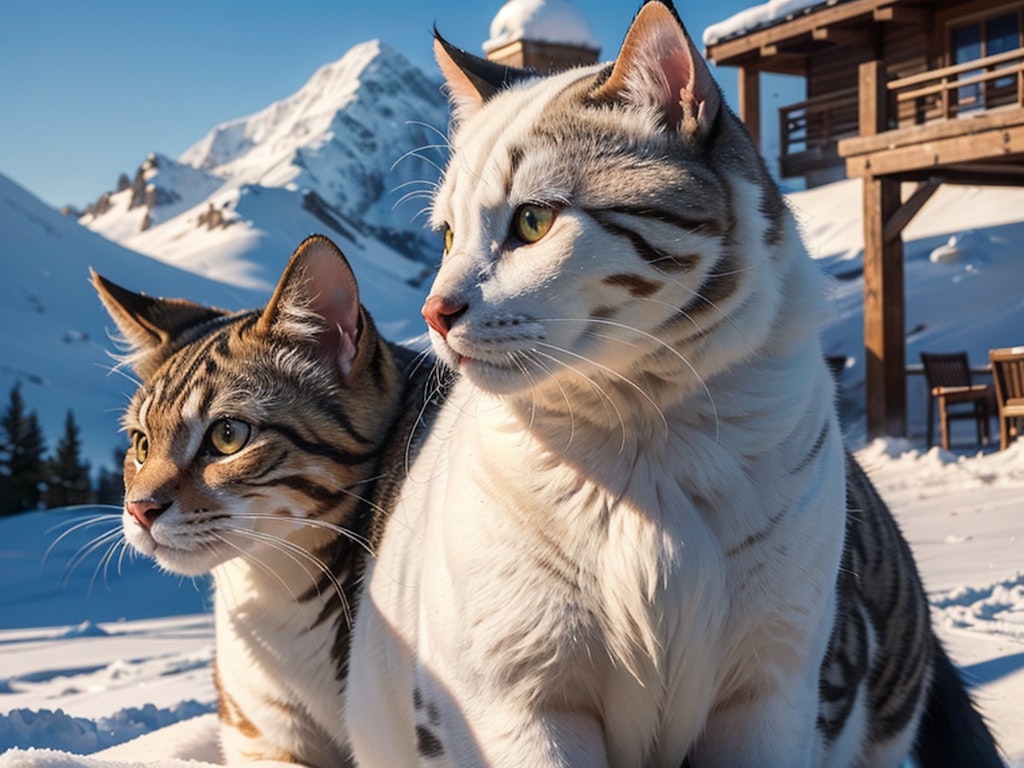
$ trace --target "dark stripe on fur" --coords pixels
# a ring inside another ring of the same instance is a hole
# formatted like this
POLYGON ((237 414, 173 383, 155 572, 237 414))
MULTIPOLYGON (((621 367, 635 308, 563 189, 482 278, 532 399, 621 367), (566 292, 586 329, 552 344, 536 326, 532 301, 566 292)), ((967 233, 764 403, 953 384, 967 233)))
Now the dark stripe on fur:
POLYGON ((782 239, 784 232, 784 225, 786 210, 786 204, 780 193, 774 188, 774 183, 770 178, 762 179, 763 189, 759 209, 768 221, 769 226, 765 231, 763 237, 765 245, 772 247, 776 246, 782 239))
POLYGON ((337 464, 349 466, 364 463, 373 459, 377 453, 374 449, 359 453, 346 450, 331 444, 313 441, 305 438, 289 426, 278 423, 260 424, 260 429, 277 432, 298 448, 307 453, 329 459, 337 464))
POLYGON ((677 255, 666 252, 654 247, 638 232, 613 222, 605 215, 597 211, 588 211, 590 215, 605 231, 614 236, 627 238, 642 259, 662 269, 671 270, 691 270, 699 260, 699 256, 692 254, 677 255))
POLYGON ((417 725, 415 730, 417 739, 417 751, 422 757, 429 758, 437 757, 445 753, 441 742, 433 733, 423 726, 417 725))
MULTIPOLYGON (((683 311, 691 321, 704 311, 711 310, 718 310, 724 319, 726 313, 720 309, 719 305, 736 292, 739 286, 740 272, 735 265, 736 258, 733 252, 727 250, 708 274, 695 293, 692 301, 683 308, 683 311)), ((707 333, 707 328, 701 330, 707 333)))
POLYGON ((645 298, 650 296, 657 292, 663 285, 659 282, 652 281, 635 274, 620 273, 607 276, 602 282, 612 286, 625 288, 633 298, 645 298))
POLYGON ((604 212, 652 219, 672 225, 691 232, 714 237, 722 236, 723 230, 719 222, 711 219, 687 217, 676 212, 649 206, 610 206, 600 209, 604 212))
POLYGON ((805 457, 795 468, 790 471, 792 475, 797 474, 812 464, 817 458, 824 446, 831 430, 831 421, 826 420, 815 442, 805 457))
POLYGON ((726 551, 726 557, 733 557, 747 549, 761 542, 770 536, 784 517, 786 516, 787 510, 783 509, 772 515, 761 529, 747 536, 737 545, 726 551))

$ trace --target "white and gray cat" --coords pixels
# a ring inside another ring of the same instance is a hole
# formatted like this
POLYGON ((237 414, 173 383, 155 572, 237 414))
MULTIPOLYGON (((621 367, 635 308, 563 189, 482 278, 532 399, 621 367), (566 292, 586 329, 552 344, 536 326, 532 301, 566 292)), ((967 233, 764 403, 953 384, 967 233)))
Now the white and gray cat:
POLYGON ((428 437, 418 447, 368 570, 353 637, 347 723, 360 766, 665 766, 898 766, 913 749, 920 765, 1000 765, 995 746, 930 628, 928 608, 912 558, 890 514, 844 447, 819 338, 824 281, 804 250, 795 223, 744 128, 722 102, 718 88, 670 4, 654 1, 640 10, 614 63, 543 77, 481 61, 438 39, 435 48, 456 112, 452 156, 433 204, 433 224, 445 233, 447 250, 424 310, 437 356, 460 376, 428 437))

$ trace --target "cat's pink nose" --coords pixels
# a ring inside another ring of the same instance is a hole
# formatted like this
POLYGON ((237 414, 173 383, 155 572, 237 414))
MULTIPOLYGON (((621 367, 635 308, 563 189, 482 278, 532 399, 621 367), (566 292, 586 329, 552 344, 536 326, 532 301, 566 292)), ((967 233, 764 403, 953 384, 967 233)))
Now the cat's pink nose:
POLYGON ((126 502, 125 508, 134 519, 138 525, 147 530, 150 529, 157 518, 171 506, 170 502, 161 505, 151 499, 142 499, 144 500, 130 501, 126 502))
POLYGON ((422 314, 430 328, 434 329, 442 338, 446 338, 455 320, 467 310, 468 305, 464 303, 454 302, 441 295, 431 295, 427 299, 422 309, 422 314))

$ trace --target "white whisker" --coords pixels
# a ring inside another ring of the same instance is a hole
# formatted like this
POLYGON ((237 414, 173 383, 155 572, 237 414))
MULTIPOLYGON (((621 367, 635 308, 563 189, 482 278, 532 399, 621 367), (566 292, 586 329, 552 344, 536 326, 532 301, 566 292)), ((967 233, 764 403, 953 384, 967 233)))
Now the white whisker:
MULTIPOLYGON (((301 602, 284 579, 272 568, 250 552, 231 541, 225 534, 215 532, 211 535, 223 544, 235 550, 243 560, 267 575, 276 579, 288 594, 296 605, 301 602)), ((240 604, 236 595, 232 592, 231 598, 236 607, 240 604)), ((236 534, 243 533, 243 529, 232 529, 228 534, 236 534)), ((307 632, 311 629, 307 622, 307 632)), ((231 580, 227 580, 230 585, 231 580)))
MULTIPOLYGON (((410 158, 418 159, 436 169, 442 175, 444 171, 444 167, 435 161, 421 154, 419 149, 414 149, 402 155, 391 167, 388 171, 393 171, 398 164, 403 160, 410 158)), ((434 148, 438 145, 429 145, 421 149, 427 149, 434 148)))
POLYGON ((119 527, 116 529, 108 531, 92 539, 80 548, 68 561, 62 582, 62 586, 67 586, 73 572, 89 558, 94 552, 115 542, 123 535, 119 527))
MULTIPOLYGON (((685 365, 688 370, 692 373, 704 392, 712 411, 716 427, 716 443, 718 438, 719 418, 713 395, 703 378, 692 363, 674 347, 651 333, 627 324, 603 318, 590 317, 583 320, 568 318, 545 318, 545 322, 567 322, 601 324, 626 330, 654 342, 671 353, 685 365)), ((613 374, 620 376, 617 372, 607 369, 613 374)), ((623 339, 619 339, 623 343, 630 343, 623 339)))
MULTIPOLYGON (((709 300, 694 289, 664 271, 651 262, 661 277, 666 281, 690 293, 693 298, 699 300, 716 311, 745 341, 749 350, 753 352, 753 345, 748 341, 745 329, 728 313, 720 308, 716 303, 709 300)), ((704 329, 700 327, 692 317, 682 309, 668 303, 651 298, 644 300, 660 304, 676 311, 682 316, 690 320, 699 333, 703 333, 704 329)), ((746 272, 752 270, 754 266, 717 273, 709 273, 708 277, 726 277, 746 272)))
MULTIPOLYGON (((534 350, 533 354, 542 356, 563 367, 573 372, 590 385, 601 397, 603 402, 610 406, 620 425, 621 438, 619 452, 624 451, 626 445, 628 433, 624 417, 610 394, 587 374, 566 362, 550 355, 534 350)), ((559 351, 565 351, 549 345, 544 345, 559 351)), ((581 356, 576 356, 587 362, 592 362, 581 356)), ((656 410, 661 414, 660 409, 655 405, 656 410)))
MULTIPOLYGON (((345 527, 340 525, 316 518, 290 517, 283 517, 273 514, 254 512, 248 512, 242 513, 234 512, 230 514, 232 520, 272 520, 279 523, 290 524, 300 527, 304 526, 323 529, 336 533, 358 545, 369 554, 373 555, 369 540, 345 527)), ((371 502, 352 493, 351 496, 370 505, 379 512, 384 512, 384 510, 371 502)), ((375 478, 369 478, 364 482, 372 482, 380 479, 380 476, 375 478)))
MULTIPOLYGON (((70 526, 67 530, 63 531, 46 549, 42 558, 42 564, 44 565, 52 551, 62 540, 76 532, 85 528, 104 523, 116 522, 118 528, 120 528, 121 520, 121 514, 104 514, 90 517, 86 519, 78 521, 65 521, 49 528, 45 532, 47 535, 60 528, 66 525, 70 526)), ((122 509, 119 507, 114 507, 110 504, 110 508, 122 509)))
MULTIPOLYGON (((351 625, 351 615, 347 596, 342 585, 337 577, 325 563, 316 556, 304 548, 287 540, 265 532, 242 528, 228 527, 227 530, 232 534, 237 534, 264 543, 288 557, 301 569, 307 574, 319 597, 323 598, 319 580, 314 578, 316 571, 323 575, 332 586, 339 599, 342 610, 347 622, 351 625), (315 567, 314 571, 308 570, 303 561, 315 567)), ((288 590, 297 605, 300 601, 296 596, 288 590)))
POLYGON ((451 146, 449 138, 447 134, 436 127, 423 121, 415 120, 407 120, 404 125, 419 126, 433 132, 442 140, 443 144, 439 145, 435 145, 435 147, 450 150, 451 146))
MULTIPOLYGON (((667 419, 661 409, 651 396, 641 387, 623 374, 605 365, 569 350, 544 343, 539 341, 538 345, 575 358, 589 364, 618 379, 641 395, 655 410, 662 422, 666 438, 670 432, 667 419)), ((559 361, 554 356, 552 360, 559 361)))

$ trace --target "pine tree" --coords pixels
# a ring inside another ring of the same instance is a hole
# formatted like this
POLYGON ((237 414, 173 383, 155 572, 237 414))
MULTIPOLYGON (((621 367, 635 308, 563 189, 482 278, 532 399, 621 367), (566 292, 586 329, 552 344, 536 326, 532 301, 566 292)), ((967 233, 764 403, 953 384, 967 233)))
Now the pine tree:
POLYGON ((123 467, 126 450, 118 447, 114 452, 114 470, 104 466, 99 469, 96 491, 96 503, 121 507, 124 497, 123 467))
POLYGON ((81 446, 78 426, 70 409, 66 415, 64 433, 57 445, 55 453, 47 462, 47 487, 45 499, 46 506, 51 508, 88 503, 90 494, 89 465, 81 460, 80 452, 81 446))
POLYGON ((37 414, 33 411, 26 413, 24 400, 20 391, 20 384, 16 384, 11 391, 8 406, 0 419, 0 497, 0 515, 6 515, 37 508, 40 502, 43 477, 43 463, 44 441, 37 414))

